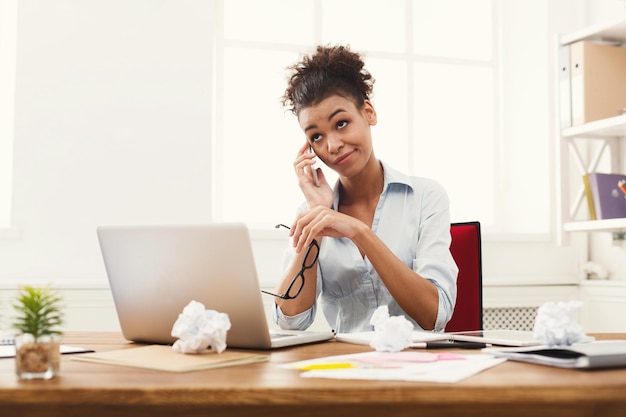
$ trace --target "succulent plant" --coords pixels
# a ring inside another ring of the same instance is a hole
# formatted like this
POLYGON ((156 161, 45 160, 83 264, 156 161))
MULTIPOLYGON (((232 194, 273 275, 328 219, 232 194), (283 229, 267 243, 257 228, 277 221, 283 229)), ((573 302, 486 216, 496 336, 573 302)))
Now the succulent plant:
POLYGON ((60 328, 63 324, 64 320, 61 303, 62 299, 58 292, 53 290, 49 286, 43 287, 24 286, 15 300, 13 306, 17 314, 13 322, 12 327, 25 334, 32 334, 35 340, 44 335, 50 335, 61 334, 60 328))

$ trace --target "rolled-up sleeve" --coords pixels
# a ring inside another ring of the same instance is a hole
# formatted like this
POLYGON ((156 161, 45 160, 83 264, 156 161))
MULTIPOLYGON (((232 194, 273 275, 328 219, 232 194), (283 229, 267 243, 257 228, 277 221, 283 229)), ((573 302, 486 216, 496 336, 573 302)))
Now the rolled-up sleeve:
POLYGON ((439 296, 437 317, 434 326, 434 331, 443 331, 446 325, 451 318, 455 306, 457 289, 456 284, 458 268, 449 250, 451 242, 450 228, 449 201, 445 190, 438 184, 433 182, 427 192, 425 192, 422 198, 423 211, 424 215, 419 227, 419 240, 416 250, 416 257, 413 263, 413 270, 436 286, 439 296))
POLYGON ((305 330, 309 328, 315 319, 316 311, 316 303, 314 303, 312 307, 294 316, 289 316, 284 314, 278 305, 274 304, 273 316, 273 320, 281 329, 290 330, 305 330))

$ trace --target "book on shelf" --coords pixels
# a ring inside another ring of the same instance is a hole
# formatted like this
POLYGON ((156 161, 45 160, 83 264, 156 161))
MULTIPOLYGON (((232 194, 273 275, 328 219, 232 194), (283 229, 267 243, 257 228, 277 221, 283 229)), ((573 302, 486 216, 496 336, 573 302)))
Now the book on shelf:
POLYGON ((597 220, 596 216, 594 202, 589 179, 589 173, 583 175, 584 192, 587 205, 589 213, 589 220, 597 220))
POLYGON ((583 182, 591 220, 598 220, 618 218, 626 218, 626 195, 620 187, 620 181, 626 180, 626 174, 612 174, 593 172, 583 175, 583 182))

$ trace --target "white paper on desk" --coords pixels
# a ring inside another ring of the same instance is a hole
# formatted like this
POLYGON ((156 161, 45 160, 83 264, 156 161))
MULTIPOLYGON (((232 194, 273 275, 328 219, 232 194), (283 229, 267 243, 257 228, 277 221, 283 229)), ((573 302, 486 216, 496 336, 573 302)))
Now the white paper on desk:
MULTIPOLYGON (((334 336, 337 341, 348 343, 364 345, 370 345, 375 333, 374 331, 363 331, 365 332, 342 333, 338 333, 334 336)), ((445 333, 439 333, 423 331, 413 331, 411 338, 412 342, 446 341, 450 340, 450 335, 445 333)))
MULTIPOLYGON (((60 353, 63 354, 80 353, 93 352, 93 350, 86 348, 78 346, 60 345, 60 353)), ((0 358, 6 358, 15 357, 16 353, 14 345, 2 345, 0 348, 0 358)))
POLYGON ((492 367, 504 362, 505 358, 497 358, 492 355, 481 354, 459 355, 461 354, 404 351, 400 352, 369 352, 328 357, 292 363, 284 366, 294 369, 302 369, 318 365, 322 368, 327 365, 328 369, 316 369, 307 370, 301 373, 301 377, 315 378, 374 380, 389 380, 452 383, 458 382, 492 367), (339 365, 334 369, 333 364, 352 364, 354 367, 343 367, 339 365), (392 361, 385 360, 386 355, 394 355, 392 361))

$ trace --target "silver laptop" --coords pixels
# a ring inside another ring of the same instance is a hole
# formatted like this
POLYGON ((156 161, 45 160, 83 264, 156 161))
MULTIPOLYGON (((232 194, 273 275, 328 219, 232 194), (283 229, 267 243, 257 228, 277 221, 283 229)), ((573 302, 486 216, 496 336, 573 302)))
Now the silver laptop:
POLYGON ((121 329, 125 338, 134 342, 169 344, 176 340, 171 334, 172 326, 186 305, 193 300, 203 303, 207 309, 211 309, 228 314, 231 324, 226 341, 228 347, 266 349, 327 340, 333 337, 332 330, 327 332, 270 330, 265 313, 247 227, 240 223, 214 223, 205 225, 125 226, 101 226, 96 229, 121 329))

